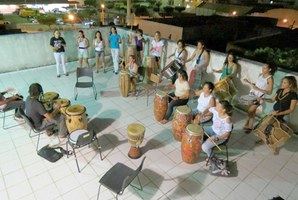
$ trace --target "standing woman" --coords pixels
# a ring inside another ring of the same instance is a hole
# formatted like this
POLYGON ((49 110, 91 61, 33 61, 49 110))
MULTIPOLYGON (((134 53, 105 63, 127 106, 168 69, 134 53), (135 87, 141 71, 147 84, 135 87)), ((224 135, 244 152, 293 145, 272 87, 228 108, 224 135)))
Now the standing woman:
POLYGON ((69 75, 66 70, 65 63, 65 51, 66 43, 63 37, 61 37, 61 34, 59 30, 55 30, 54 32, 54 36, 50 39, 50 44, 53 50, 55 59, 56 61, 56 67, 57 75, 58 79, 61 75, 60 74, 60 63, 61 63, 64 74, 67 76, 69 75))
POLYGON ((206 71, 206 69, 209 64, 210 58, 209 54, 205 48, 205 43, 202 41, 198 41, 197 44, 197 49, 192 53, 191 57, 187 59, 185 63, 186 63, 194 59, 194 57, 196 61, 194 67, 193 65, 192 70, 190 74, 190 78, 189 83, 191 88, 194 89, 199 89, 201 85, 202 77, 202 73, 206 71))
POLYGON ((104 51, 105 47, 105 43, 102 37, 102 35, 100 31, 97 31, 95 35, 95 37, 93 41, 93 48, 95 48, 96 62, 95 69, 96 67, 96 73, 100 72, 99 71, 99 60, 101 57, 104 72, 105 74, 106 70, 105 58, 105 53, 104 51))
MULTIPOLYGON (((185 49, 185 43, 181 39, 177 41, 177 47, 174 53, 168 56, 169 59, 170 57, 174 56, 174 62, 176 62, 180 67, 181 68, 184 70, 185 70, 185 64, 187 53, 185 49)), ((174 84, 177 78, 177 72, 172 78, 172 83, 174 84)))
POLYGON ((169 102, 166 114, 164 118, 161 122, 163 124, 167 123, 172 114, 174 107, 184 105, 186 105, 188 101, 190 86, 189 88, 188 78, 187 74, 185 70, 179 69, 177 73, 178 73, 178 77, 174 84, 175 92, 169 94, 169 102))
POLYGON ((120 35, 118 34, 115 26, 112 26, 110 30, 110 33, 108 39, 111 51, 112 58, 114 70, 113 71, 116 75, 118 74, 119 66, 119 58, 120 44, 122 43, 120 35))
POLYGON ((237 71, 238 65, 237 65, 235 57, 233 53, 228 53, 227 57, 226 58, 223 66, 222 69, 218 70, 214 70, 214 69, 211 71, 218 73, 222 73, 220 79, 221 80, 227 77, 231 77, 235 76, 237 71))
POLYGON ((79 36, 77 40, 76 45, 78 49, 78 55, 80 67, 81 69, 83 64, 83 59, 85 62, 88 69, 90 66, 88 60, 88 56, 89 40, 86 38, 85 37, 84 32, 81 30, 79 30, 79 36))
MULTIPOLYGON (((264 96, 265 95, 271 95, 273 90, 274 81, 273 76, 275 72, 276 69, 270 64, 264 64, 262 68, 262 72, 259 76, 256 82, 257 83, 252 83, 246 79, 244 79, 244 81, 250 84, 252 88, 249 93, 252 94, 258 98, 260 98, 264 96)), ((250 133, 253 128, 253 125, 255 117, 256 111, 259 105, 261 105, 262 101, 258 101, 252 105, 249 106, 248 111, 248 117, 246 122, 243 128, 244 129, 246 133, 250 133)))
POLYGON ((138 29, 136 30, 136 34, 133 38, 131 34, 130 36, 130 42, 131 44, 133 40, 134 40, 136 47, 137 53, 136 57, 136 61, 139 66, 143 65, 142 64, 144 53, 145 43, 145 39, 143 37, 143 31, 142 29, 138 29))
POLYGON ((125 68, 129 71, 131 83, 132 85, 132 96, 136 96, 136 86, 138 75, 138 66, 135 60, 135 56, 134 55, 130 55, 129 58, 129 64, 128 62, 125 68))
POLYGON ((151 43, 151 47, 149 51, 150 53, 151 51, 151 55, 155 57, 155 60, 157 65, 157 69, 159 72, 161 76, 161 63, 162 51, 164 44, 163 40, 161 40, 161 33, 158 31, 156 31, 154 37, 154 38, 151 43))

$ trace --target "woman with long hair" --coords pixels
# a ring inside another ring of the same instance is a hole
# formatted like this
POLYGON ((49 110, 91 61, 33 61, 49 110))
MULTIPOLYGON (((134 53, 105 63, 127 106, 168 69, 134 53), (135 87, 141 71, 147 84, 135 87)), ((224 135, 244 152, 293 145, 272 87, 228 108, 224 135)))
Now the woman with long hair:
POLYGON ((227 77, 232 77, 236 75, 237 69, 238 67, 234 54, 230 52, 231 53, 228 53, 224 62, 222 69, 218 70, 213 70, 215 69, 211 70, 216 73, 222 73, 220 79, 221 80, 227 77))
POLYGON ((100 58, 102 60, 103 70, 104 74, 106 71, 105 56, 105 41, 103 40, 102 35, 100 31, 98 31, 95 33, 95 37, 93 41, 93 48, 95 49, 96 63, 95 67, 96 69, 96 73, 100 72, 99 71, 99 62, 100 58))
POLYGON ((89 41, 85 36, 83 31, 81 30, 79 30, 79 36, 76 42, 76 46, 78 49, 78 56, 79 60, 80 68, 82 68, 83 62, 84 60, 88 69, 90 66, 88 60, 89 54, 88 56, 89 41))

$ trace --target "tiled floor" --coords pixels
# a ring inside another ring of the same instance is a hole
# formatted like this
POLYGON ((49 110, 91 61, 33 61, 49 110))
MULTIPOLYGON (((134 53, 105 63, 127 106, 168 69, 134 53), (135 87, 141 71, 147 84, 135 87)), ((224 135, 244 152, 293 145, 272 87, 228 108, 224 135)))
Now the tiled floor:
MULTIPOLYGON (((9 87, 17 88, 22 95, 27 96, 28 86, 34 82, 40 82, 45 91, 57 91, 61 97, 70 99, 72 104, 81 104, 85 106, 90 119, 89 126, 94 128, 100 141, 104 158, 103 162, 94 148, 83 148, 78 155, 79 163, 82 168, 82 173, 77 172, 75 161, 73 156, 69 158, 64 157, 55 163, 51 163, 38 156, 35 151, 36 138, 28 138, 28 127, 24 125, 17 126, 6 130, 1 129, 0 140, 0 199, 23 200, 76 200, 96 199, 99 178, 112 166, 118 162, 122 162, 133 168, 138 166, 142 159, 132 160, 127 155, 130 145, 127 140, 127 125, 134 122, 142 123, 146 128, 145 137, 141 146, 146 158, 143 170, 140 177, 145 190, 139 191, 129 186, 119 199, 202 199, 207 200, 232 199, 261 200, 268 199, 279 195, 285 199, 293 200, 298 199, 298 156, 297 137, 292 137, 280 151, 280 155, 274 156, 265 145, 255 145, 256 138, 253 134, 247 135, 240 131, 246 116, 236 111, 233 116, 235 128, 229 144, 229 149, 231 162, 237 167, 236 176, 227 178, 211 176, 204 164, 205 156, 202 152, 197 164, 185 164, 181 158, 180 143, 173 140, 171 123, 163 125, 155 121, 153 114, 153 94, 149 99, 149 105, 146 107, 146 98, 143 94, 138 99, 131 97, 125 98, 121 97, 118 87, 118 77, 111 72, 95 74, 96 86, 99 93, 98 100, 94 100, 91 89, 79 90, 78 100, 74 102, 73 93, 73 88, 75 80, 75 63, 69 63, 68 67, 71 71, 70 76, 57 79, 55 75, 55 67, 51 66, 4 74, 0 74, 0 90, 9 87)), ((55 137, 48 137, 42 134, 40 146, 59 142, 55 137)), ((102 186, 100 199, 114 199, 113 194, 102 186)), ((9 124, 17 123, 12 119, 9 124)), ((60 144, 64 146, 65 140, 60 144)))

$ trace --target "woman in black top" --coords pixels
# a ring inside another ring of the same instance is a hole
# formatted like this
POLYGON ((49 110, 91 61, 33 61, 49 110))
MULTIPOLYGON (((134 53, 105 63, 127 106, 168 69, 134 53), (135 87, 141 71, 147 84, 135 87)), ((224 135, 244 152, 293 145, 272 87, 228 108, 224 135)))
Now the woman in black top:
POLYGON ((262 98, 264 101, 273 103, 274 101, 273 111, 271 114, 275 116, 280 120, 283 120, 283 117, 291 113, 295 110, 298 98, 297 93, 297 82, 295 77, 293 76, 286 76, 282 79, 281 84, 281 88, 277 90, 276 94, 270 99, 262 98))

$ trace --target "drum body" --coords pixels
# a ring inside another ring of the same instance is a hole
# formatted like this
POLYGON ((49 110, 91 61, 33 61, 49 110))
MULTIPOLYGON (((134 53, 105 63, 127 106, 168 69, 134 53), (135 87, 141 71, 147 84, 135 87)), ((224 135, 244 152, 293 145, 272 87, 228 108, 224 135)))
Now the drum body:
POLYGON ((128 95, 128 94, 130 87, 131 84, 129 72, 124 70, 121 70, 119 74, 119 86, 121 93, 121 94, 123 97, 127 97, 128 95))
POLYGON ((66 114, 66 109, 70 104, 70 100, 69 100, 65 98, 61 98, 54 100, 55 105, 57 103, 61 104, 60 110, 61 114, 65 114, 64 115, 66 114))
POLYGON ((254 104, 255 106, 258 102, 257 99, 258 98, 254 95, 248 94, 250 95, 243 95, 239 97, 238 102, 243 105, 248 105, 246 106, 252 105, 254 104))
POLYGON ((236 95, 237 91, 236 87, 234 85, 233 81, 229 78, 225 78, 223 79, 217 83, 216 82, 214 90, 216 97, 220 100, 226 100, 230 102, 235 95, 236 95))
POLYGON ((258 123, 257 127, 253 131, 256 136, 263 140, 265 144, 274 151, 275 151, 275 149, 283 145, 291 136, 293 134, 293 130, 286 124, 281 122, 272 115, 267 115, 258 123))
POLYGON ((168 106, 168 104, 167 93, 163 91, 158 90, 156 93, 154 101, 154 115, 156 120, 159 121, 163 120, 164 117, 166 113, 168 106))
POLYGON ((191 122, 191 110, 188 106, 184 105, 186 106, 177 106, 172 125, 173 135, 176 141, 181 141, 184 130, 191 122))
POLYGON ((135 159, 140 157, 141 155, 141 151, 139 148, 139 147, 142 142, 144 138, 145 131, 145 127, 143 125, 135 123, 128 125, 127 131, 128 135, 128 140, 131 145, 131 147, 128 153, 128 156, 131 158, 135 159))
POLYGON ((153 56, 147 55, 149 56, 146 56, 145 72, 145 76, 146 82, 149 82, 151 74, 152 73, 156 72, 155 71, 155 66, 156 60, 155 62, 155 57, 153 56))
POLYGON ((181 65, 179 65, 177 61, 173 60, 175 61, 170 62, 168 65, 167 67, 166 65, 166 70, 164 70, 163 74, 167 79, 171 79, 177 72, 181 67, 181 65))
POLYGON ((201 151, 201 147, 203 139, 204 132, 202 127, 200 125, 194 124, 189 124, 186 128, 182 137, 181 148, 182 160, 187 163, 191 164, 196 162, 198 158, 201 151))
POLYGON ((128 64, 129 62, 129 57, 130 55, 134 55, 136 58, 136 45, 127 45, 125 55, 125 64, 128 64))
POLYGON ((57 99, 59 96, 59 94, 55 92, 48 92, 44 93, 44 94, 41 100, 41 102, 42 102, 44 106, 47 111, 52 111, 53 109, 53 100, 57 99))
POLYGON ((80 105, 73 105, 68 107, 67 107, 65 112, 66 114, 66 125, 69 132, 70 133, 78 129, 87 129, 87 120, 86 109, 84 106, 80 105))

